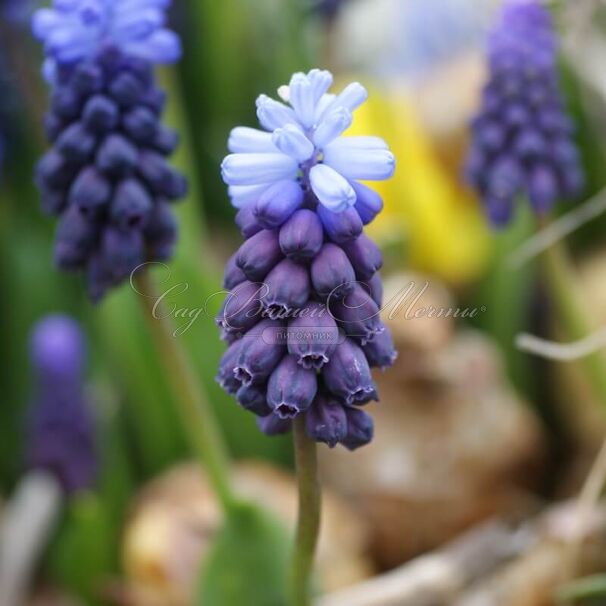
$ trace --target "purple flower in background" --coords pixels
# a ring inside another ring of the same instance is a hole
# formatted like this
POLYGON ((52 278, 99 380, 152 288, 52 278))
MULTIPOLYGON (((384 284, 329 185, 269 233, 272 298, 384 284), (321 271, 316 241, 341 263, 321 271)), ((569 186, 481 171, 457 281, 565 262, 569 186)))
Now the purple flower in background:
POLYGON ((36 380, 36 393, 33 406, 28 417, 26 463, 29 468, 47 471, 59 481, 66 492, 71 493, 91 487, 97 473, 97 453, 94 418, 87 404, 82 378, 85 355, 85 342, 79 326, 67 316, 55 315, 46 317, 35 326, 32 333, 30 357, 36 380))
POLYGON ((232 130, 229 141, 230 154, 223 163, 223 173, 234 205, 240 209, 235 220, 246 240, 226 265, 224 285, 229 292, 216 322, 230 345, 221 361, 217 381, 228 393, 234 394, 242 407, 258 416, 258 425, 268 436, 289 432, 294 418, 304 414, 307 433, 312 439, 333 447, 339 443, 352 450, 372 440, 372 418, 356 408, 378 397, 370 368, 391 366, 397 357, 388 330, 380 321, 376 294, 382 291, 378 272, 382 265, 381 251, 363 232, 363 226, 373 220, 383 205, 377 193, 356 180, 379 180, 392 176, 395 159, 381 138, 340 136, 351 124, 353 110, 366 99, 366 90, 359 84, 350 85, 337 97, 327 92, 333 78, 327 71, 313 70, 307 74, 294 74, 289 86, 280 88, 282 98, 290 101, 290 107, 261 95, 257 103, 258 116, 265 131, 242 127, 232 130))
POLYGON ((117 49, 125 55, 146 60, 153 64, 177 62, 181 53, 180 41, 177 35, 165 27, 167 10, 172 0, 54 0, 52 8, 44 8, 37 11, 33 20, 34 35, 44 43, 46 58, 44 72, 49 81, 55 81, 58 71, 62 66, 93 58, 107 48, 117 49))
POLYGON ((54 260, 61 269, 86 272, 90 298, 99 301, 110 287, 118 285, 140 264, 146 261, 170 259, 177 237, 177 225, 169 204, 186 195, 186 179, 166 163, 178 143, 178 136, 160 122, 166 97, 156 85, 153 70, 155 63, 175 60, 179 54, 177 38, 162 27, 167 1, 124 0, 120 2, 85 0, 71 0, 67 2, 55 2, 55 9, 39 9, 34 18, 34 32, 44 43, 51 70, 51 103, 45 125, 52 147, 38 163, 36 177, 45 213, 59 216, 54 260))
POLYGON ((347 0, 313 0, 312 5, 315 12, 329 20, 335 18, 338 14, 342 7, 346 4, 347 0))
POLYGON ((559 198, 569 198, 578 194, 583 187, 584 179, 579 153, 573 139, 573 126, 567 114, 559 84, 557 65, 557 38, 548 10, 535 0, 511 0, 505 4, 499 20, 490 35, 488 51, 490 78, 484 90, 482 108, 472 125, 472 143, 467 162, 466 172, 469 180, 480 193, 491 221, 498 226, 506 225, 512 216, 515 200, 521 196, 526 196, 537 214, 546 214, 559 198))

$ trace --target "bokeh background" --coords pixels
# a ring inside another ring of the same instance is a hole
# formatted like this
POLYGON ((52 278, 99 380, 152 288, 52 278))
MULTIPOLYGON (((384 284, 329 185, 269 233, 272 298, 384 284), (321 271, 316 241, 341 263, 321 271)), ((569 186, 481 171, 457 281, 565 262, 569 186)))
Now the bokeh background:
MULTIPOLYGON (((256 124, 254 100, 261 92, 271 94, 295 72, 318 66, 332 70, 340 84, 358 79, 370 89, 370 100, 358 113, 350 134, 377 134, 387 141, 398 159, 396 177, 379 187, 386 209, 369 230, 384 251, 387 301, 403 287, 430 285, 415 305, 480 310, 472 319, 389 320, 400 354, 396 367, 378 378, 382 402, 372 406, 377 425, 374 444, 355 453, 321 448, 322 474, 327 493, 318 582, 326 594, 353 585, 438 548, 489 519, 534 520, 557 502, 576 496, 606 431, 606 416, 573 364, 553 365, 515 349, 515 336, 522 331, 558 338, 558 326, 551 323, 550 304, 533 260, 513 270, 507 259, 537 228, 528 210, 519 207, 513 226, 497 234, 487 225, 480 203, 462 178, 469 122, 477 108, 485 76, 484 43, 499 0, 175 0, 171 25, 183 36, 184 60, 159 75, 169 94, 167 120, 183 137, 175 162, 190 180, 190 194, 177 208, 182 236, 166 284, 188 283, 187 292, 173 298, 178 309, 197 310, 221 287, 222 267, 240 241, 219 169, 231 127, 256 124)), ((42 558, 36 584, 39 604, 120 604, 169 606, 191 604, 203 558, 220 523, 218 507, 191 460, 166 380, 133 291, 126 284, 95 307, 86 298, 79 278, 59 273, 52 265, 54 221, 42 215, 32 175, 35 162, 45 148, 41 126, 48 93, 40 74, 41 50, 31 37, 28 23, 34 1, 0 2, 0 477, 0 494, 9 499, 24 472, 24 420, 33 392, 27 340, 33 323, 49 312, 68 312, 80 321, 89 339, 88 388, 98 424, 102 467, 95 488, 70 500, 42 558)), ((253 419, 215 385, 214 376, 223 347, 213 320, 217 296, 181 337, 212 400, 236 463, 234 472, 239 490, 266 505, 287 526, 294 520, 291 437, 268 438, 259 433, 253 419)), ((601 1, 551 3, 563 43, 561 70, 587 174, 587 186, 577 205, 605 187, 606 85, 604 74, 606 13, 601 1)), ((472 581, 495 592, 502 582, 509 588, 499 605, 551 604, 566 522, 543 534, 533 526, 534 542, 472 581)), ((599 216, 568 240, 577 262, 579 290, 596 322, 606 321, 606 219, 599 216)), ((587 558, 586 573, 605 571, 604 523, 592 539, 597 547, 587 558)), ((443 604, 458 604, 453 594, 443 604)))

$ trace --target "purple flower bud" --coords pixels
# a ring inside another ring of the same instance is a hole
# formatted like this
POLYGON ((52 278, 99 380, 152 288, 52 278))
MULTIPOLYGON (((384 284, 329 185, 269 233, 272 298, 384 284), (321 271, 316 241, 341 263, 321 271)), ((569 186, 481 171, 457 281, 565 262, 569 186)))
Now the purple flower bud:
POLYGON ((551 207, 556 200, 558 195, 559 185, 553 169, 548 166, 542 165, 538 165, 532 171, 529 178, 528 188, 530 201, 534 210, 539 214, 543 214, 549 211, 551 207))
POLYGON ((282 225, 301 205, 303 201, 303 191, 300 186, 296 181, 280 181, 269 187, 261 196, 254 207, 254 213, 258 221, 263 228, 270 229, 276 228, 282 225))
POLYGON ((220 361, 218 374, 216 378, 217 383, 229 394, 234 394, 239 390, 242 385, 241 381, 236 378, 234 371, 239 358, 242 345, 242 340, 240 339, 231 344, 224 353, 220 361))
POLYGON ((167 156, 173 153, 178 146, 180 138, 176 131, 161 124, 158 124, 153 138, 151 144, 154 149, 163 155, 167 156))
POLYGON ((83 124, 92 132, 103 133, 113 130, 118 124, 120 115, 120 111, 116 103, 111 99, 103 95, 95 95, 88 100, 84 107, 82 117, 83 124))
POLYGON ((281 314, 296 310, 304 306, 308 301, 310 294, 310 280, 307 268, 288 259, 284 259, 270 271, 265 280, 265 284, 268 292, 263 301, 264 306, 270 313, 272 317, 281 317, 281 314))
POLYGON ((362 348, 367 359, 368 363, 371 367, 378 367, 382 370, 392 366, 397 358, 397 353, 395 349, 391 332, 386 328, 376 336, 373 340, 365 344, 362 348))
POLYGON ((96 163, 97 167, 104 173, 113 177, 120 177, 129 174, 135 167, 139 157, 139 153, 136 147, 126 138, 119 134, 109 134, 101 144, 97 152, 96 163))
POLYGON ((353 208, 349 208, 339 213, 334 213, 323 206, 319 205, 317 211, 318 215, 329 238, 334 242, 338 244, 342 244, 355 239, 362 233, 363 227, 362 221, 357 211, 353 208))
POLYGON ((69 494, 90 487, 95 479, 97 468, 97 452, 94 420, 85 400, 81 377, 85 353, 84 338, 77 324, 67 316, 50 316, 37 323, 31 338, 31 352, 32 362, 37 375, 37 392, 34 404, 28 416, 26 448, 26 463, 29 468, 43 470, 53 475, 69 494))
POLYGON ((68 161, 83 162, 89 159, 96 145, 96 139, 94 135, 87 131, 85 127, 79 122, 75 122, 65 129, 57 139, 55 144, 57 149, 68 161))
POLYGON ((72 120, 78 117, 81 110, 81 96, 74 89, 67 87, 61 87, 53 91, 51 97, 51 107, 52 111, 65 120, 72 120))
POLYGON ((276 415, 282 419, 291 419, 309 408, 317 392, 317 379, 315 370, 305 369, 298 364, 295 357, 287 355, 273 372, 269 378, 267 397, 269 405, 276 415))
POLYGON ((89 209, 94 210, 108 203, 112 193, 112 188, 110 182, 93 166, 88 166, 80 172, 70 189, 69 194, 69 200, 70 204, 76 205, 83 209, 89 209))
POLYGON ((234 375, 241 384, 248 386, 265 382, 281 360, 286 352, 286 348, 279 338, 278 331, 283 330, 285 324, 272 320, 263 320, 250 329, 243 337, 237 361, 234 367, 234 375))
POLYGON ((272 415, 272 411, 267 402, 267 389, 266 385, 243 385, 238 391, 236 396, 238 401, 243 408, 261 417, 267 417, 268 415, 272 415))
POLYGON ((547 147, 547 142, 543 136, 539 131, 532 129, 526 129, 520 132, 513 143, 513 148, 518 157, 526 161, 530 161, 538 159, 545 155, 547 147))
POLYGON ((377 305, 380 309, 383 305, 383 295, 384 293, 383 284, 379 273, 376 273, 372 278, 363 284, 364 287, 370 295, 373 300, 377 305))
POLYGON ((269 436, 281 435, 290 432, 292 428, 292 419, 282 419, 276 414, 271 414, 264 417, 257 417, 257 424, 260 430, 265 434, 269 436))
POLYGON ((379 248, 366 234, 361 234, 357 239, 342 245, 343 249, 347 255, 354 269, 359 280, 369 280, 383 266, 383 258, 379 248))
POLYGON ((171 259, 178 237, 178 226, 176 218, 169 204, 161 201, 157 201, 148 216, 145 223, 144 234, 149 258, 158 261, 165 261, 171 259))
POLYGON ((30 344, 30 356, 35 370, 45 383, 52 381, 62 381, 76 379, 82 374, 86 349, 83 336, 77 323, 69 317, 64 315, 49 315, 37 323, 32 332, 30 344))
POLYGON ((169 198, 170 199, 178 199, 184 197, 187 192, 187 181, 183 176, 170 167, 162 155, 151 150, 147 150, 139 153, 137 169, 145 180, 151 192, 155 195, 169 198))
POLYGON ((255 325, 261 317, 262 306, 261 301, 266 292, 266 288, 262 284, 245 281, 237 286, 226 298, 223 307, 216 320, 217 324, 225 331, 232 334, 244 333, 255 325))
POLYGON ((311 266, 311 278, 313 287, 318 294, 323 297, 328 297, 332 300, 340 299, 352 291, 355 284, 356 278, 354 270, 347 256, 339 246, 331 243, 327 243, 322 248, 319 253, 314 259, 311 266))
POLYGON ((358 213, 363 224, 366 225, 372 222, 376 216, 380 213, 383 207, 383 202, 380 195, 375 191, 368 187, 360 183, 352 182, 352 186, 356 194, 356 202, 354 206, 355 209, 358 213))
POLYGON ((362 404, 378 398, 375 385, 372 378, 371 371, 363 351, 351 339, 347 339, 336 347, 322 373, 326 387, 336 396, 341 398, 348 404, 358 403, 362 404))
POLYGON ((137 179, 131 178, 123 181, 118 184, 111 204, 110 217, 112 223, 123 230, 127 230, 139 227, 143 225, 152 208, 153 202, 148 192, 137 179))
POLYGON ((260 232, 263 228, 261 224, 255 215, 253 207, 251 205, 247 205, 238 211, 235 218, 235 221, 243 237, 247 239, 260 232))
POLYGON ((316 213, 307 209, 302 209, 297 211, 284 223, 279 232, 279 241, 281 249, 284 255, 295 261, 302 262, 306 260, 311 259, 319 252, 323 242, 323 232, 321 223, 316 213))
POLYGON ((484 199, 484 203, 489 220, 497 228, 503 228, 509 224, 513 213, 513 202, 509 199, 503 199, 492 196, 488 196, 484 199))
POLYGON ((334 448, 337 444, 346 438, 348 432, 347 425, 347 418, 345 409, 336 399, 329 394, 320 392, 316 397, 312 405, 306 414, 306 430, 309 437, 318 442, 326 443, 330 448, 334 448))
POLYGON ((288 351, 304 369, 321 369, 329 360, 340 339, 340 334, 334 319, 324 304, 311 302, 307 304, 296 318, 290 321, 288 327, 288 351))
POLYGON ((143 237, 140 231, 131 231, 125 232, 110 226, 104 230, 101 237, 100 252, 103 264, 106 270, 116 283, 128 278, 134 269, 144 262, 145 255, 143 237))
POLYGON ((97 241, 99 230, 97 223, 90 219, 76 206, 70 206, 60 219, 57 230, 54 254, 55 262, 61 269, 74 270, 83 267, 97 241))
POLYGON ((227 262, 224 274, 223 286, 226 290, 230 291, 246 280, 246 276, 237 265, 236 262, 237 253, 234 253, 227 262))
POLYGON ((277 232, 272 230, 262 230, 243 243, 237 254, 236 262, 250 281, 262 281, 273 267, 281 260, 282 256, 277 232))
POLYGON ((111 96, 119 105, 127 107, 134 105, 140 98, 144 91, 144 84, 135 75, 123 70, 117 76, 110 84, 109 88, 109 92, 111 96))
POLYGON ((374 424, 372 418, 365 412, 357 408, 350 407, 346 407, 345 411, 347 418, 347 433, 345 437, 341 442, 346 448, 352 451, 371 442, 374 434, 374 424))
POLYGON ((36 167, 36 182, 39 188, 45 187, 61 189, 69 185, 71 181, 77 172, 77 165, 71 163, 54 149, 47 152, 38 163, 36 167))
POLYGON ((158 121, 156 115, 148 108, 140 106, 134 108, 125 114, 123 118, 123 126, 127 134, 135 141, 141 144, 146 144, 150 142, 155 135, 158 121))
POLYGON ((370 341, 378 334, 384 330, 379 315, 379 308, 370 296, 362 286, 356 284, 351 292, 341 300, 333 301, 332 298, 329 302, 331 311, 339 327, 343 328, 348 335, 359 339, 363 345, 370 341))

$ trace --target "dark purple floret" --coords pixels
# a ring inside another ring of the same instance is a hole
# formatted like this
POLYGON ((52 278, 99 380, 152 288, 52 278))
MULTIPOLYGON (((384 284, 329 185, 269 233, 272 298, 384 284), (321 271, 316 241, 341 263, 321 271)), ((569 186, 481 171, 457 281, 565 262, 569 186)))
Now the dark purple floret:
POLYGON ((280 261, 282 257, 277 232, 273 230, 262 230, 249 238, 240 248, 236 257, 236 263, 250 281, 262 281, 273 267, 280 261))
POLYGON ((268 383, 267 399, 270 407, 281 419, 291 419, 304 412, 309 408, 317 392, 317 379, 315 371, 304 368, 298 364, 294 356, 287 355, 273 372, 268 383))
POLYGON ((356 240, 342 245, 343 249, 347 255, 355 271, 357 279, 362 281, 371 279, 376 272, 380 270, 383 264, 383 259, 382 254, 378 246, 366 235, 362 234, 356 240))
POLYGON ((380 320, 379 308, 367 291, 360 284, 356 284, 350 293, 341 300, 334 301, 330 300, 329 303, 331 312, 337 323, 348 335, 360 341, 364 345, 386 329, 380 320))
POLYGON ((371 416, 364 411, 353 407, 345 407, 345 411, 347 419, 347 433, 345 437, 341 442, 345 447, 352 451, 371 442, 374 434, 374 424, 371 416))
POLYGON ((235 334, 242 334, 254 326, 261 320, 262 304, 263 295, 266 291, 265 286, 261 283, 257 283, 246 281, 241 283, 237 286, 227 295, 222 308, 216 320, 218 326, 220 326, 225 332, 235 334))
POLYGON ((317 211, 318 215, 321 220, 328 238, 337 244, 343 244, 356 239, 363 232, 363 224, 359 214, 355 208, 350 208, 340 213, 331 212, 322 205, 319 205, 317 211))
POLYGON ((255 215, 252 207, 248 206, 240 210, 236 215, 235 221, 243 237, 248 239, 264 229, 260 222, 255 215))
POLYGON ((279 241, 282 253, 294 261, 303 262, 313 258, 319 251, 323 243, 323 231, 321 223, 316 212, 306 209, 302 209, 295 212, 281 228, 279 234, 279 241))
POLYGON ((334 319, 325 305, 320 303, 308 303, 303 309, 298 317, 290 321, 288 325, 288 350, 290 354, 296 357, 298 363, 304 368, 321 370, 328 362, 334 350, 341 339, 341 334, 334 319))
POLYGON ((376 387, 372 377, 368 361, 363 350, 349 338, 337 346, 323 372, 323 377, 327 388, 331 393, 340 398, 347 404, 361 404, 378 399, 376 387))
POLYGON ((547 214, 557 200, 576 196, 582 191, 584 180, 580 159, 573 137, 573 130, 559 86, 557 63, 558 42, 548 10, 535 0, 509 0, 504 6, 500 19, 490 35, 488 49, 490 76, 484 91, 482 108, 472 124, 472 142, 467 161, 466 172, 468 179, 481 195, 491 222, 496 226, 505 226, 512 217, 516 200, 521 197, 528 198, 535 212, 540 215, 547 214))
POLYGON ((268 436, 272 436, 284 434, 290 432, 292 428, 292 420, 280 418, 277 414, 271 414, 267 416, 257 418, 257 424, 260 430, 268 436))
POLYGON ((48 135, 54 146, 41 160, 36 171, 36 181, 41 192, 43 211, 61 217, 55 247, 56 262, 61 268, 86 272, 90 296, 95 300, 101 299, 108 289, 121 283, 142 262, 170 259, 177 238, 177 224, 166 202, 183 197, 186 192, 186 180, 166 163, 177 143, 177 136, 161 124, 161 104, 154 84, 151 64, 121 55, 115 50, 68 66, 62 65, 53 86, 50 109, 45 122, 48 135))
POLYGON ((254 207, 254 215, 263 228, 270 229, 279 227, 288 220, 291 215, 303 204, 303 193, 299 184, 293 181, 280 181, 268 188, 259 199, 254 207))
POLYGON ((267 387, 265 384, 261 385, 242 385, 236 395, 238 402, 244 409, 249 411, 260 417, 265 417, 273 413, 267 402, 267 387))
POLYGON ((368 363, 371 367, 377 367, 383 370, 392 366, 397 358, 397 353, 395 349, 392 336, 389 330, 386 327, 383 331, 376 335, 373 340, 365 344, 362 348, 367 359, 368 363))
POLYGON ((313 286, 316 292, 323 298, 329 298, 333 300, 341 299, 352 291, 356 282, 355 272, 346 254, 341 247, 332 243, 326 243, 314 259, 311 265, 311 277, 313 286))
POLYGON ((320 392, 315 399, 306 416, 306 430, 308 435, 316 441, 326 443, 329 447, 333 448, 339 443, 346 439, 348 433, 347 428, 347 418, 345 407, 335 398, 329 394, 320 392))
POLYGON ((34 402, 27 419, 26 452, 26 463, 29 468, 43 470, 53 475, 61 484, 68 494, 91 487, 97 472, 97 450, 94 419, 87 403, 82 378, 85 354, 84 338, 77 324, 67 316, 49 316, 40 322, 33 331, 31 342, 31 357, 37 385, 34 402))
POLYGON ((267 288, 267 293, 263 300, 263 304, 268 311, 277 313, 295 311, 304 307, 310 296, 310 280, 307 268, 288 259, 284 259, 272 269, 265 279, 265 284, 267 288))
MULTIPOLYGON (((394 174, 394 158, 385 142, 376 137, 339 136, 349 128, 354 110, 366 99, 367 91, 358 83, 353 83, 336 97, 322 95, 333 79, 330 73, 314 69, 308 74, 294 74, 289 87, 290 107, 262 95, 257 100, 258 115, 263 131, 240 126, 231 131, 228 146, 231 153, 222 163, 222 177, 229 186, 229 196, 237 209, 236 222, 246 241, 226 264, 223 286, 230 292, 216 321, 230 347, 221 362, 218 380, 229 393, 235 394, 241 406, 256 415, 259 428, 268 435, 284 434, 292 430, 292 420, 299 417, 310 439, 333 447, 340 443, 352 450, 372 440, 372 421, 366 414, 351 408, 378 398, 370 367, 384 368, 393 364, 396 356, 390 334, 378 315, 384 292, 379 274, 382 263, 381 251, 363 232, 363 227, 374 219, 384 206, 381 197, 359 180, 381 180, 394 174)), ((562 156, 570 153, 562 146, 562 156)))
POLYGON ((263 383, 267 380, 281 360, 286 352, 286 344, 280 335, 284 328, 284 323, 268 319, 260 322, 248 331, 242 338, 238 357, 233 372, 236 379, 243 385, 248 386, 263 383))

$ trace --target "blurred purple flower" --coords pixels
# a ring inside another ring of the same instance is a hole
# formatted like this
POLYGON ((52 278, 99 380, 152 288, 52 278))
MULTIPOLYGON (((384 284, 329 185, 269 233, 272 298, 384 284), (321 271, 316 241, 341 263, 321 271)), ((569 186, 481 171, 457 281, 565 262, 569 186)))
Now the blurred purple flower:
POLYGON ((570 198, 580 193, 585 182, 579 154, 573 139, 573 125, 567 114, 559 84, 557 61, 558 40, 548 10, 535 0, 509 0, 504 6, 499 20, 490 35, 488 50, 490 77, 483 94, 483 105, 472 125, 472 142, 467 161, 466 172, 469 180, 482 196, 490 220, 497 226, 507 225, 513 213, 515 200, 521 196, 527 196, 535 212, 540 215, 547 213, 558 199, 570 198))
POLYGON ((44 8, 37 11, 32 21, 34 36, 43 42, 47 58, 43 71, 50 81, 55 81, 58 67, 94 58, 108 47, 114 48, 126 55, 146 60, 154 64, 177 62, 181 54, 180 40, 176 34, 165 27, 167 10, 172 0, 53 0, 53 8, 44 8))
POLYGON ((26 448, 26 463, 29 468, 44 470, 56 477, 68 494, 91 487, 97 472, 97 450, 94 419, 86 401, 82 377, 85 355, 85 344, 84 337, 75 321, 66 316, 55 315, 44 318, 33 329, 31 340, 31 360, 36 379, 36 395, 28 418, 26 448))
POLYGON ((179 54, 177 37, 163 28, 168 0, 72 0, 68 2, 56 0, 53 9, 39 9, 34 18, 34 32, 45 43, 48 65, 52 66, 50 110, 46 117, 46 131, 52 147, 37 165, 36 180, 42 195, 42 208, 48 214, 59 216, 55 253, 56 264, 65 270, 86 272, 89 295, 95 301, 100 300, 110 287, 120 284, 142 262, 170 259, 177 237, 177 226, 169 203, 184 196, 187 188, 185 178, 168 165, 167 160, 178 144, 178 136, 160 122, 166 97, 156 84, 153 71, 155 63, 175 60, 179 54))

